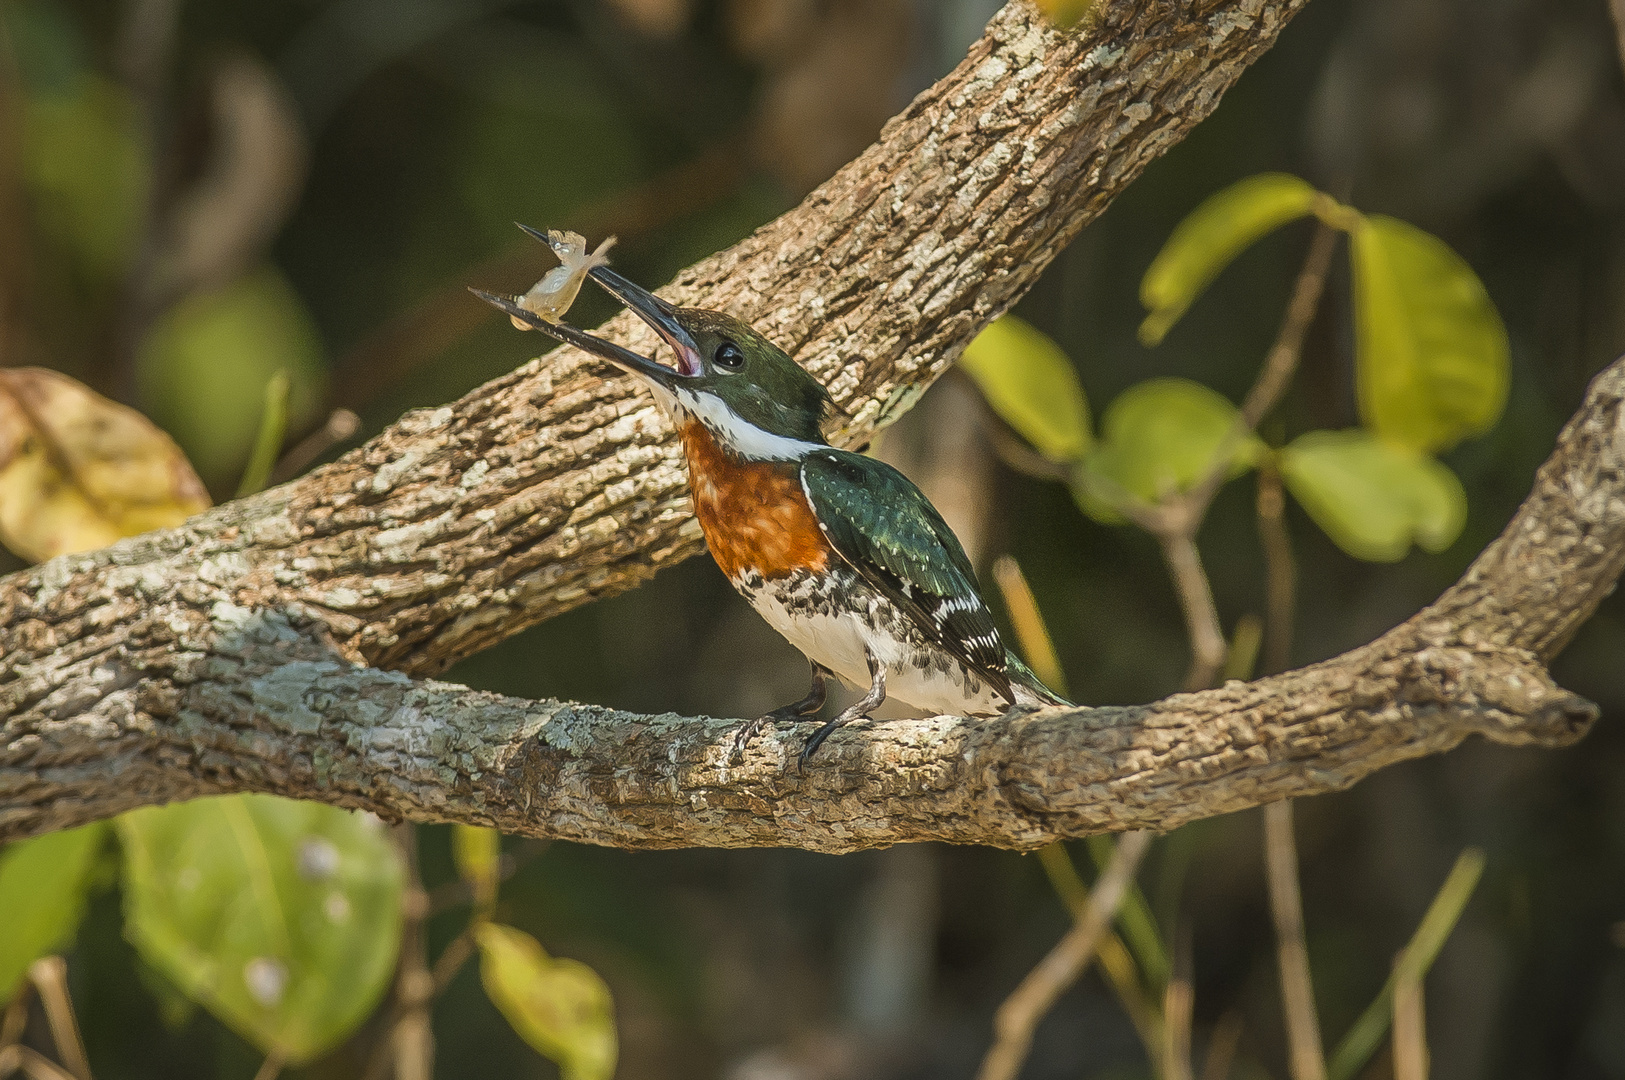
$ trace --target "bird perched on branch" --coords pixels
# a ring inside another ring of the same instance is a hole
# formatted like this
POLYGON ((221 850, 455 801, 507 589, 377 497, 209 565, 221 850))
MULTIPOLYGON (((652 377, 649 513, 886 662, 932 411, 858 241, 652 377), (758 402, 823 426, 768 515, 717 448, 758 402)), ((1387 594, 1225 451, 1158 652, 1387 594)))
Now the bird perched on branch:
MULTIPOLYGON (((676 355, 670 367, 556 320, 545 320, 507 297, 471 290, 512 317, 642 378, 675 426, 686 454, 696 513, 712 556, 733 585, 775 629, 806 655, 812 666, 812 686, 806 697, 745 725, 734 738, 736 754, 765 724, 806 719, 822 709, 831 675, 868 692, 810 736, 799 759, 802 766, 834 730, 873 711, 889 695, 931 712, 985 717, 1001 714, 1015 705, 1066 705, 1003 645, 963 549, 936 509, 907 477, 882 462, 828 445, 820 427, 834 405, 823 386, 770 341, 737 318, 715 311, 674 307, 601 264, 589 276, 651 326, 676 355)), ((548 235, 520 226, 545 243, 548 235)))

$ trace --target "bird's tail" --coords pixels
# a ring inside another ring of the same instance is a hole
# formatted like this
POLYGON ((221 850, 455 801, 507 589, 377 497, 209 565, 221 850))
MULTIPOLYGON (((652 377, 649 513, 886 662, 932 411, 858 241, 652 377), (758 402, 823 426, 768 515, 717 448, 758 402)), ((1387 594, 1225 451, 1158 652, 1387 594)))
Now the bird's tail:
POLYGON ((1049 689, 1029 667, 1013 652, 1006 649, 1007 672, 1010 678, 1016 705, 1039 707, 1054 706, 1071 706, 1075 704, 1049 689))

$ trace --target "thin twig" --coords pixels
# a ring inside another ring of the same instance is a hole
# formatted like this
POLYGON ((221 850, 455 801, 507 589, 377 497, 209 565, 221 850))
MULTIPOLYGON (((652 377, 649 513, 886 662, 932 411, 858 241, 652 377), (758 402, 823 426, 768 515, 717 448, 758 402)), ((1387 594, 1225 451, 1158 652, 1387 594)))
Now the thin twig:
POLYGON ((29 967, 29 978, 37 992, 46 1015, 58 1057, 66 1071, 80 1080, 91 1080, 91 1073, 67 983, 66 962, 59 956, 52 955, 37 960, 29 967))
POLYGON ((1209 688, 1223 667, 1228 650, 1219 620, 1210 584, 1192 534, 1182 533, 1158 535, 1181 604, 1192 649, 1192 658, 1183 688, 1191 691, 1209 688))
POLYGON ((1185 494, 1184 499, 1189 517, 1198 523, 1229 474, 1234 453, 1279 401, 1290 383, 1300 361, 1303 343, 1320 304, 1336 243, 1337 231, 1321 221, 1317 227, 1276 338, 1253 385, 1244 399, 1231 431, 1227 433, 1205 476, 1185 494))
POLYGON ((998 459, 1013 471, 1035 479, 1070 483, 1072 474, 1068 466, 1052 461, 1033 450, 1027 443, 996 418, 988 417, 982 426, 989 445, 998 459))
POLYGON ((280 1050, 274 1049, 266 1055, 255 1075, 254 1080, 277 1080, 285 1066, 285 1056, 280 1050))
POLYGON ((391 834, 407 874, 407 886, 403 900, 404 917, 393 1003, 363 1073, 365 1080, 382 1080, 392 1069, 396 1080, 410 1076, 427 1078, 433 1075, 434 1043, 427 1010, 433 999, 434 981, 428 965, 425 923, 429 913, 429 900, 422 883, 418 861, 415 825, 409 822, 394 827, 391 834))
POLYGON ((1422 982, 1417 972, 1402 969, 1400 962, 1402 955, 1396 956, 1392 1038, 1394 1080, 1427 1080, 1429 1067, 1422 982))
MULTIPOLYGON (((1161 1053, 1163 1042, 1161 1010, 1142 985, 1140 972, 1129 950, 1117 933, 1108 928, 1101 936, 1096 948, 1096 960, 1130 1019, 1145 1048, 1148 1058, 1154 1059, 1161 1053)), ((1079 875, 1062 841, 1056 841, 1041 849, 1038 855, 1054 890, 1076 920, 1087 919, 1090 908, 1089 891, 1079 875)))
POLYGON ((1181 602, 1193 655, 1184 683, 1186 691, 1211 687, 1225 664, 1226 645, 1212 597, 1211 587, 1194 540, 1217 492, 1228 476, 1235 452, 1284 394, 1299 363, 1305 336, 1319 306, 1336 241, 1337 231, 1323 222, 1318 225, 1277 336, 1251 389, 1203 478, 1184 493, 1155 507, 1120 506, 1121 511, 1159 539, 1181 602))
POLYGON ((1266 573, 1266 615, 1264 637, 1264 675, 1276 674, 1289 668, 1295 613, 1296 569, 1291 540, 1284 518, 1285 498, 1280 474, 1274 460, 1268 458, 1259 465, 1257 484, 1256 511, 1266 573))
POLYGON ((74 1076, 36 1051, 22 1045, 13 1045, 0 1051, 0 1077, 5 1077, 19 1069, 28 1080, 77 1080, 74 1076))
POLYGON ((1235 1059, 1244 1025, 1243 1013, 1236 1009, 1232 1009, 1224 1014, 1214 1028, 1209 1039, 1200 1080, 1228 1080, 1235 1059))
POLYGON ((1163 1012, 1165 1019, 1161 1080, 1192 1080, 1191 1050, 1194 995, 1191 942, 1189 928, 1185 925, 1175 937, 1172 975, 1165 990, 1163 1012))
POLYGON ((28 1006, 31 996, 31 984, 25 979, 15 992, 0 1019, 0 1050, 20 1041, 27 1025, 28 1015, 28 1006))
POLYGON ((1293 1080, 1326 1080, 1326 1068, 1306 948, 1291 804, 1290 799, 1264 806, 1264 826, 1266 865, 1272 912, 1277 932, 1277 952, 1289 1049, 1289 1068, 1293 1080))
POLYGON ((1063 991, 1078 978, 1094 954, 1096 943, 1109 925, 1150 844, 1151 834, 1142 830, 1122 834, 1113 859, 1091 893, 1088 917, 1078 921, 1003 1003, 994 1018, 995 1042, 981 1065, 977 1080, 1014 1080, 1029 1052, 1035 1028, 1063 991))
POLYGON ((474 953, 475 949, 475 941, 472 924, 449 943, 436 960, 432 970, 432 992, 437 997, 443 992, 474 953))
POLYGON ((332 411, 322 425, 309 433, 283 455, 271 471, 269 483, 274 486, 294 477, 302 472, 314 461, 333 447, 353 437, 360 428, 360 419, 356 413, 346 408, 339 408, 332 411))

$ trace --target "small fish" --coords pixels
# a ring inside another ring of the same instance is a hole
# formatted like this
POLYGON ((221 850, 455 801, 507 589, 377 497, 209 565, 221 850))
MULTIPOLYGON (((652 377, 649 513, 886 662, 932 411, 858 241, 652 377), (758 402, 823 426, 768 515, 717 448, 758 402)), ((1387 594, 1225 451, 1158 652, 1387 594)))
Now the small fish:
MULTIPOLYGON (((616 243, 616 236, 608 237, 589 255, 584 237, 574 232, 550 230, 546 234, 548 243, 562 264, 551 270, 528 291, 515 299, 517 305, 550 322, 558 322, 572 305, 588 272, 594 267, 608 265, 607 251, 616 243)), ((529 330, 531 326, 511 315, 512 324, 518 329, 529 330)))

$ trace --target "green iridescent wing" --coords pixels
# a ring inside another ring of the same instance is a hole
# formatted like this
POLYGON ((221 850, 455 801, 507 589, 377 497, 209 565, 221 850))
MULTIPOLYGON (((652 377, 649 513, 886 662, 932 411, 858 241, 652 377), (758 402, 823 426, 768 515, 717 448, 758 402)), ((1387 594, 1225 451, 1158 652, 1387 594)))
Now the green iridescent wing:
POLYGON ((804 457, 800 471, 803 489, 831 545, 867 582, 905 612, 944 649, 990 679, 1002 695, 1010 696, 1005 654, 992 617, 981 598, 970 561, 941 516, 914 484, 886 463, 840 450, 820 448, 804 457))

